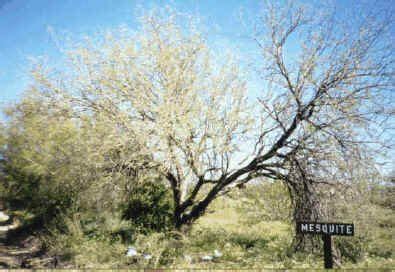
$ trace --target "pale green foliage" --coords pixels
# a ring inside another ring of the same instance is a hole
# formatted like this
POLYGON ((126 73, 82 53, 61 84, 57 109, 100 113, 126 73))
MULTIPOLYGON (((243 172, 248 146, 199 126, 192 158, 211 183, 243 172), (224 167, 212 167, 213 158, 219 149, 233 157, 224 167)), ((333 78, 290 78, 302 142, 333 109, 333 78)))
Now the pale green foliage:
POLYGON ((105 206, 102 200, 119 196, 118 187, 113 184, 111 190, 99 189, 108 186, 108 181, 111 175, 111 181, 116 184, 120 180, 103 170, 107 164, 105 154, 106 150, 102 150, 102 141, 108 134, 109 130, 101 125, 100 120, 92 120, 86 116, 77 120, 73 118, 70 108, 53 104, 32 89, 20 103, 6 110, 10 120, 7 125, 5 136, 5 140, 7 144, 2 153, 5 158, 5 163, 3 163, 5 187, 4 197, 17 206, 22 206, 31 210, 37 215, 52 217, 60 213, 68 213, 75 209, 92 207, 96 208, 105 206))
MULTIPOLYGON (((82 184, 77 184, 76 173, 73 168, 79 168, 82 161, 70 160, 73 156, 77 158, 82 157, 75 145, 77 137, 76 128, 66 117, 49 110, 45 102, 35 98, 33 93, 16 106, 7 110, 11 119, 9 123, 6 136, 7 146, 2 154, 5 158, 6 187, 8 191, 7 197, 12 201, 23 202, 28 206, 36 207, 39 214, 47 208, 56 210, 62 206, 69 206, 70 198, 62 195, 72 195, 79 191, 82 184)), ((56 212, 52 210, 50 214, 56 212)))
POLYGON ((71 106, 75 110, 85 110, 103 120, 105 126, 110 132, 102 143, 102 148, 137 146, 135 152, 127 153, 122 159, 123 163, 130 164, 132 168, 143 161, 134 159, 139 155, 148 156, 151 164, 161 171, 172 174, 182 181, 181 188, 183 195, 188 191, 188 187, 197 182, 200 176, 217 177, 239 163, 241 158, 234 158, 238 151, 238 143, 252 127, 251 118, 247 111, 245 83, 238 66, 229 55, 227 60, 217 58, 208 47, 204 38, 190 26, 186 31, 176 22, 177 14, 172 11, 170 16, 161 17, 156 14, 144 17, 142 21, 142 29, 136 34, 125 33, 109 35, 96 46, 89 42, 82 46, 69 51, 70 73, 64 74, 61 81, 39 67, 34 71, 36 88, 53 100, 59 101, 67 107, 71 106))

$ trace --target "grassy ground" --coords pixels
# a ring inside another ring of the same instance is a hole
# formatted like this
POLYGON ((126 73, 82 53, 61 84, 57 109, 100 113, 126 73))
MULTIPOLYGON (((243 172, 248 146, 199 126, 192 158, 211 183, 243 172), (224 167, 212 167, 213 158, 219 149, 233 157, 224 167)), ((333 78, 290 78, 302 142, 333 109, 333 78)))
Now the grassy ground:
MULTIPOLYGON (((175 233, 155 233, 148 235, 137 235, 129 245, 116 240, 105 237, 88 237, 84 234, 80 225, 74 221, 69 221, 69 234, 56 234, 57 240, 49 242, 51 250, 55 254, 62 255, 62 266, 68 268, 173 268, 184 269, 188 268, 199 269, 257 269, 261 268, 274 269, 319 269, 323 267, 323 259, 320 251, 311 254, 301 253, 292 254, 291 248, 292 236, 292 226, 288 223, 277 221, 258 221, 251 223, 238 207, 239 201, 227 199, 226 201, 218 200, 207 214, 196 223, 188 235, 175 233), (133 257, 126 257, 127 246, 133 246, 139 254, 133 257)), ((368 254, 355 263, 349 261, 343 263, 343 268, 355 268, 389 271, 395 267, 395 262, 391 255, 385 258, 368 254)), ((124 224, 110 219, 110 226, 116 229, 118 224, 124 224)), ((390 247, 393 240, 380 241, 390 247)))
MULTIPOLYGON (((228 250, 224 248, 226 258, 219 259, 214 267, 219 267, 279 268, 292 268, 296 269, 317 268, 322 268, 323 264, 323 257, 321 252, 315 252, 312 254, 299 253, 291 254, 290 249, 292 238, 292 231, 293 227, 289 223, 277 221, 259 221, 252 224, 240 210, 236 208, 237 202, 233 201, 218 201, 215 204, 215 212, 208 214, 199 221, 194 230, 193 233, 199 232, 202 228, 207 231, 207 236, 212 236, 208 233, 225 233, 225 239, 230 246, 228 250)), ((395 268, 395 260, 390 256, 387 258, 380 257, 373 254, 368 254, 356 263, 349 261, 343 262, 343 268, 379 269, 395 268)), ((374 240, 370 245, 370 251, 374 253, 374 248, 384 244, 386 247, 392 247, 395 251, 395 244, 393 238, 394 228, 384 230, 376 229, 372 229, 374 240)), ((216 239, 218 246, 222 246, 221 239, 216 239)), ((202 266, 208 268, 213 266, 208 263, 202 266)), ((202 263, 197 263, 196 266, 200 267, 202 263)), ((211 246, 215 247, 215 241, 211 246)), ((217 238, 221 236, 216 235, 217 238)))

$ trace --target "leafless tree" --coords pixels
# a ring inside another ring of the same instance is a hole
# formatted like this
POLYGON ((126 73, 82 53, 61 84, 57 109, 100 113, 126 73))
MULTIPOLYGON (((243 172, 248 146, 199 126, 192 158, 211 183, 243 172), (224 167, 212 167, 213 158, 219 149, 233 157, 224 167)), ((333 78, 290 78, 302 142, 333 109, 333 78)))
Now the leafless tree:
MULTIPOLYGON (((260 22, 256 25, 256 35, 255 39, 261 50, 265 64, 260 72, 272 91, 260 99, 266 128, 260 138, 257 160, 261 163, 268 160, 281 166, 271 171, 283 174, 294 203, 294 220, 316 220, 323 217, 316 191, 317 184, 336 185, 351 182, 357 171, 369 171, 375 166, 365 163, 373 156, 378 156, 394 144, 390 142, 385 142, 381 136, 388 127, 387 121, 390 117, 394 83, 393 79, 394 71, 393 45, 390 30, 393 25, 389 13, 376 11, 369 14, 363 19, 354 14, 347 24, 338 20, 333 12, 324 13, 289 2, 286 6, 271 4, 267 5, 260 22), (269 144, 266 139, 273 139, 269 144), (368 153, 374 149, 375 154, 368 153)), ((297 247, 302 243, 302 239, 297 239, 297 247)))

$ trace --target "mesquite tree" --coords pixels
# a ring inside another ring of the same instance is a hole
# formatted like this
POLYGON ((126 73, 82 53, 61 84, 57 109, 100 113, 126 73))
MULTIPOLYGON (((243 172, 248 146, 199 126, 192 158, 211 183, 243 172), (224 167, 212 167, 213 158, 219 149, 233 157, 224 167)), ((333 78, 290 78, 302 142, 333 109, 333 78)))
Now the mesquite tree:
MULTIPOLYGON (((293 201, 294 209, 293 220, 330 220, 329 215, 322 210, 320 199, 323 190, 340 190, 339 185, 350 183, 358 177, 367 176, 376 169, 369 162, 371 155, 365 147, 375 147, 376 156, 392 143, 381 141, 380 135, 385 124, 378 125, 391 114, 391 102, 393 98, 393 46, 388 32, 392 23, 386 14, 377 12, 368 15, 363 19, 351 16, 347 25, 336 20, 335 14, 329 12, 325 14, 297 6, 291 2, 286 6, 269 5, 258 24, 255 39, 264 57, 265 64, 261 72, 262 77, 270 84, 272 92, 260 101, 272 125, 267 131, 274 132, 280 146, 274 158, 284 169, 286 183, 293 201)), ((295 248, 303 247, 306 243, 305 237, 296 235, 295 248)))
POLYGON ((172 192, 174 204, 174 223, 177 228, 190 224, 202 215, 213 200, 235 187, 260 177, 284 181, 288 186, 297 206, 304 203, 314 203, 314 184, 332 184, 341 178, 347 180, 346 168, 350 161, 364 157, 361 147, 370 134, 364 132, 364 128, 376 129, 375 116, 385 114, 385 100, 391 99, 393 83, 393 53, 391 45, 385 41, 389 21, 374 21, 344 29, 330 16, 312 15, 297 7, 267 7, 257 25, 255 39, 262 58, 257 61, 262 79, 262 90, 257 101, 248 101, 246 79, 235 58, 221 58, 219 53, 210 49, 208 43, 192 24, 181 26, 176 12, 166 17, 154 12, 144 17, 142 27, 136 32, 121 31, 118 35, 108 35, 100 41, 90 41, 69 51, 69 67, 60 74, 38 67, 34 70, 35 82, 34 87, 47 99, 56 101, 56 105, 66 104, 73 107, 77 118, 81 112, 93 118, 99 118, 112 128, 113 135, 103 142, 103 150, 115 148, 121 151, 131 144, 133 152, 124 152, 114 163, 114 167, 153 169, 165 177, 172 192))
MULTIPOLYGON (((334 13, 321 14, 315 10, 309 11, 291 2, 286 6, 268 5, 260 23, 255 39, 263 54, 265 64, 262 70, 262 76, 269 82, 272 89, 271 97, 259 99, 271 126, 266 131, 275 133, 275 142, 266 150, 282 167, 286 166, 286 179, 296 206, 295 219, 315 219, 319 216, 318 203, 314 193, 314 184, 321 183, 332 184, 338 181, 349 181, 358 169, 368 171, 363 158, 369 156, 363 146, 368 143, 382 151, 385 147, 379 136, 381 131, 380 123, 391 114, 391 102, 393 98, 393 46, 389 32, 393 24, 387 13, 376 11, 369 14, 362 20, 357 16, 350 16, 347 23, 338 22, 334 13)), ((263 147, 268 135, 263 133, 262 142, 263 147)))

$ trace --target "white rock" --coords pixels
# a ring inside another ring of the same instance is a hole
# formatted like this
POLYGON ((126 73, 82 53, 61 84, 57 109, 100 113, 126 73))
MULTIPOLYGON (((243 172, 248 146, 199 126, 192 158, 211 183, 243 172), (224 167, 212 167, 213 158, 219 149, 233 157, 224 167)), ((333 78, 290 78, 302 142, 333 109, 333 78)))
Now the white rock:
POLYGON ((200 258, 204 261, 209 261, 213 260, 213 257, 209 255, 206 255, 200 258))
POLYGON ((152 255, 148 254, 144 254, 143 256, 145 260, 150 260, 152 257, 152 255))
POLYGON ((7 215, 2 211, 0 211, 0 222, 4 222, 8 220, 9 220, 9 216, 7 215))
POLYGON ((214 250, 214 257, 219 258, 220 256, 221 258, 223 254, 218 250, 216 250, 218 249, 214 250))
POLYGON ((188 255, 185 255, 184 257, 187 262, 190 263, 192 262, 192 257, 188 255))
POLYGON ((128 257, 133 257, 138 255, 136 254, 138 254, 136 249, 133 247, 128 247, 128 249, 126 255, 128 257))

